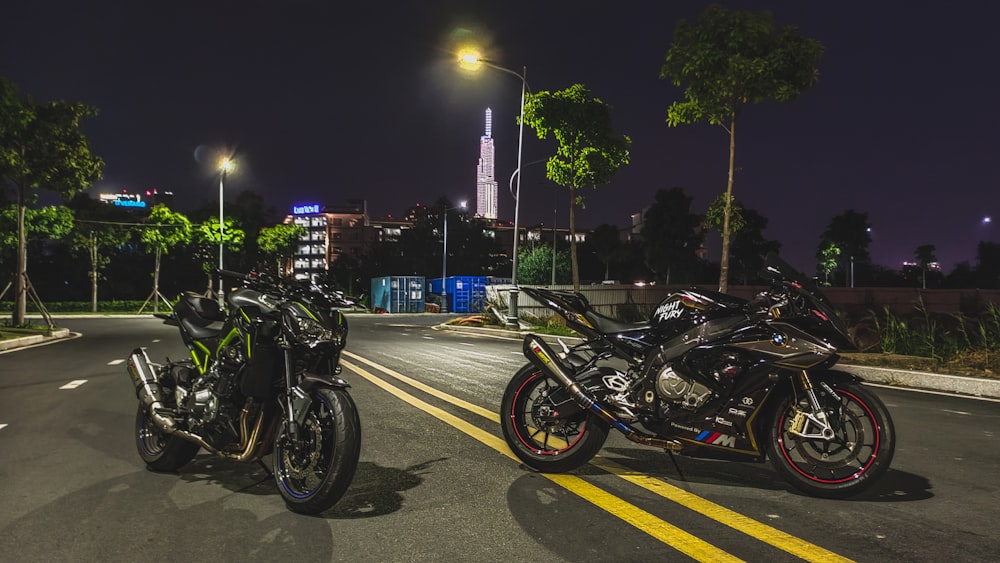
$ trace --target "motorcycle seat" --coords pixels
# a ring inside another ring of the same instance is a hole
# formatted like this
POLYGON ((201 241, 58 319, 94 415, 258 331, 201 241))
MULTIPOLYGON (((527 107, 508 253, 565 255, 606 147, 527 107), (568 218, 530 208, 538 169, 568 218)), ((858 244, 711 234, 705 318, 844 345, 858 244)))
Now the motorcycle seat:
POLYGON ((651 326, 648 321, 632 322, 621 321, 610 317, 605 316, 591 310, 586 316, 599 331, 605 334, 619 333, 624 332, 647 329, 651 326))

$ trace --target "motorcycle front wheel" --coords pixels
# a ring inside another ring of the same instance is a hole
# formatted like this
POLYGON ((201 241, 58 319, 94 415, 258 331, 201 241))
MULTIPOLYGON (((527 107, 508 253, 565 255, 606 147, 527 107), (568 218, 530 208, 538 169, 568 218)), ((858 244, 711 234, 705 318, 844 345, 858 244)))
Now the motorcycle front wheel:
POLYGON ((139 454, 150 470, 158 472, 174 472, 191 461, 200 449, 198 445, 178 437, 164 434, 155 426, 147 411, 147 408, 140 404, 137 411, 135 427, 136 446, 139 454))
POLYGON ((530 364, 521 368, 510 381, 503 396, 500 414, 503 434, 508 445, 516 456, 526 465, 540 472, 557 473, 569 471, 586 463, 601 449, 607 438, 609 427, 604 421, 580 409, 556 381, 530 364), (563 417, 559 411, 574 412, 571 416, 563 417))
POLYGON ((875 394, 857 382, 832 382, 827 382, 833 394, 821 387, 816 389, 817 398, 834 432, 832 439, 804 436, 815 428, 802 414, 811 410, 807 401, 803 398, 797 402, 790 396, 781 401, 772 412, 768 434, 768 453, 777 472, 796 488, 810 495, 825 498, 844 498, 858 494, 871 485, 888 470, 894 453, 895 441, 894 427, 887 408, 875 394))
POLYGON ((330 508, 343 496, 354 477, 360 454, 361 434, 359 416, 354 401, 345 390, 318 386, 311 391, 312 402, 305 421, 299 428, 297 440, 289 435, 284 424, 276 439, 273 460, 273 470, 279 491, 291 511, 306 514, 318 514, 330 508))

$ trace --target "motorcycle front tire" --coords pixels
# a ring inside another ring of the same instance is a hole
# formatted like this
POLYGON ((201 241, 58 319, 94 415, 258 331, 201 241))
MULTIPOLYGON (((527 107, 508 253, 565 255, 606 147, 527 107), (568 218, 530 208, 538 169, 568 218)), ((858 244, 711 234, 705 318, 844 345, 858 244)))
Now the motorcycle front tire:
POLYGON ((305 421, 299 428, 297 441, 287 434, 287 427, 283 425, 276 438, 273 460, 273 472, 280 492, 288 508, 294 512, 313 515, 328 510, 344 495, 353 479, 360 455, 361 437, 360 419, 355 403, 346 390, 328 387, 317 387, 310 390, 312 401, 305 421))
POLYGON ((859 383, 839 380, 830 380, 827 388, 817 389, 816 396, 831 424, 835 435, 830 440, 804 436, 793 431, 796 411, 810 409, 804 397, 797 402, 791 394, 781 399, 772 410, 767 426, 768 455, 777 472, 795 488, 809 495, 822 498, 841 499, 856 495, 868 488, 886 473, 893 458, 895 446, 895 430, 888 409, 871 389, 859 383))

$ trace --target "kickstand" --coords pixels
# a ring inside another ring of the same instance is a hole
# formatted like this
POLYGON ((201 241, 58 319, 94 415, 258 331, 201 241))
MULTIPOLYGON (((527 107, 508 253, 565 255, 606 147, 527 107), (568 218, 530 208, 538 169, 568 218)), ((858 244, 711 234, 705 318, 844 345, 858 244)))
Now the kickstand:
POLYGON ((671 450, 667 449, 666 452, 670 458, 676 470, 681 481, 687 481, 679 465, 676 460, 676 458, 671 450))
POLYGON ((269 467, 260 459, 258 459, 257 462, 260 466, 264 469, 268 476, 267 478, 269 479, 273 477, 273 474, 269 467))

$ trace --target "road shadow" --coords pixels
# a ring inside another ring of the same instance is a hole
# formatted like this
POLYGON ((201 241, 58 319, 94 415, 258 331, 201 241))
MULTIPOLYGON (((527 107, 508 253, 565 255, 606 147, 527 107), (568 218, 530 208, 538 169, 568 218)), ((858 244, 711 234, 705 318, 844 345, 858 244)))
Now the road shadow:
MULTIPOLYGON (((803 496, 810 496, 789 485, 775 472, 770 462, 761 463, 717 460, 666 454, 657 450, 649 450, 622 448, 605 448, 604 452, 616 454, 615 461, 635 471, 663 479, 673 484, 694 483, 714 485, 737 486, 762 490, 783 491, 803 496)), ((932 486, 927 478, 890 467, 888 471, 865 491, 844 501, 893 502, 919 501, 933 498, 932 486)), ((590 465, 588 471, 601 471, 590 465)))
POLYGON ((52 495, 48 502, 18 517, 0 531, 0 546, 15 547, 18 561, 280 561, 288 559, 291 546, 308 546, 309 553, 329 554, 338 552, 328 524, 321 519, 303 518, 286 510, 280 501, 252 502, 214 487, 194 486, 171 475, 164 475, 140 470, 97 482, 87 487, 64 494, 52 495))
MULTIPOLYGON (((318 516, 329 519, 353 519, 377 517, 395 512, 403 506, 402 492, 419 486, 423 481, 421 475, 430 469, 433 465, 447 458, 439 458, 401 469, 381 466, 370 462, 360 462, 355 475, 347 491, 334 507, 318 516)), ((236 493, 255 495, 269 495, 280 498, 276 483, 270 469, 271 456, 266 456, 262 463, 244 463, 217 457, 203 453, 175 474, 184 482, 217 485, 236 493)))
POLYGON ((622 520, 615 518, 591 518, 594 508, 588 501, 547 479, 541 474, 531 472, 519 477, 508 486, 506 499, 509 512, 518 524, 534 542, 523 545, 524 561, 572 561, 576 563, 603 562, 613 561, 617 563, 647 563, 651 561, 679 561, 679 553, 665 544, 651 540, 650 536, 622 520), (607 541, 594 541, 594 538, 607 538, 607 541))

